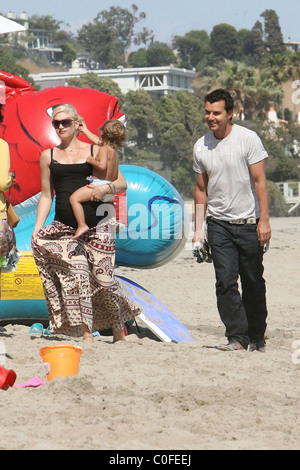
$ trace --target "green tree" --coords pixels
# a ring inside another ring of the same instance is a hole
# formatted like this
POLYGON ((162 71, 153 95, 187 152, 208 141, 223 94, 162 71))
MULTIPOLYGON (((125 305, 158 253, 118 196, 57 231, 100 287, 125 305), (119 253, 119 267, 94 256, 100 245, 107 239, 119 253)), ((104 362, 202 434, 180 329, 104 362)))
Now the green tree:
POLYGON ((125 64, 128 65, 128 61, 133 41, 135 45, 139 45, 142 43, 146 45, 149 40, 153 41, 153 32, 144 27, 142 31, 137 33, 135 31, 135 26, 140 22, 146 18, 145 12, 141 12, 137 17, 136 15, 139 8, 133 3, 131 7, 133 11, 130 22, 125 49, 125 64))
POLYGON ((160 122, 160 131, 158 144, 160 145, 162 159, 166 165, 171 166, 172 170, 172 182, 181 193, 185 195, 191 196, 193 192, 195 178, 192 166, 192 161, 193 147, 197 139, 207 131, 204 119, 204 107, 202 102, 194 95, 184 91, 181 91, 165 96, 158 101, 157 106, 160 122))
POLYGON ((250 53, 254 59, 255 59, 259 62, 264 56, 265 54, 264 39, 264 35, 263 26, 261 22, 257 21, 253 27, 251 31, 251 36, 250 53))
POLYGON ((288 54, 277 53, 266 57, 262 63, 262 69, 268 69, 271 75, 277 83, 282 83, 286 81, 290 78, 292 72, 291 71, 290 62, 288 54))
POLYGON ((137 67, 148 67, 163 66, 177 63, 177 57, 167 44, 155 41, 150 45, 148 49, 142 48, 130 54, 129 61, 130 65, 137 67))
POLYGON ((99 90, 117 97, 121 108, 122 108, 124 101, 124 96, 121 91, 119 85, 111 79, 107 78, 100 77, 96 74, 92 72, 88 72, 88 73, 81 75, 79 79, 75 77, 68 80, 68 84, 79 88, 83 88, 85 87, 99 90))
POLYGON ((223 23, 218 25, 214 26, 210 36, 210 45, 213 52, 216 56, 226 59, 236 60, 240 57, 241 53, 241 48, 239 43, 238 34, 235 28, 228 24, 223 23))
POLYGON ((266 9, 261 15, 264 19, 264 32, 265 46, 269 54, 274 54, 281 53, 285 51, 285 47, 283 41, 283 37, 279 23, 279 19, 277 13, 271 9, 266 9))
POLYGON ((284 53, 280 53, 269 56, 264 59, 261 66, 269 69, 271 74, 278 83, 283 83, 291 79, 296 80, 300 78, 300 51, 295 52, 285 51, 284 53))
POLYGON ((222 69, 210 68, 208 76, 200 76, 200 80, 205 84, 207 89, 212 87, 217 88, 218 86, 228 89, 233 93, 235 100, 236 112, 241 107, 243 107, 248 118, 252 117, 257 118, 264 118, 268 109, 270 104, 276 104, 282 95, 282 87, 273 78, 269 71, 264 69, 260 70, 252 66, 248 66, 244 63, 230 60, 225 60, 222 69))
POLYGON ((131 53, 129 57, 129 64, 134 67, 146 67, 147 65, 147 50, 144 48, 139 48, 138 50, 131 53))
POLYGON ((34 83, 33 79, 29 76, 29 71, 25 68, 18 64, 17 63, 13 57, 4 49, 0 46, 0 58, 1 70, 18 76, 24 79, 34 86, 35 86, 34 83))
POLYGON ((78 39, 80 43, 89 54, 92 59, 100 63, 104 68, 109 67, 116 67, 124 63, 124 52, 121 40, 117 39, 114 31, 107 25, 96 19, 95 18, 94 23, 85 24, 78 32, 78 39))
POLYGON ((139 149, 144 149, 151 145, 155 145, 157 141, 160 123, 159 116, 156 109, 154 101, 151 95, 144 90, 138 90, 136 91, 129 91, 126 95, 126 99, 123 108, 127 118, 129 140, 135 141, 139 149))
POLYGON ((276 168, 272 176, 273 180, 278 182, 283 181, 299 181, 300 175, 299 169, 296 160, 286 155, 276 160, 276 168))
POLYGON ((289 57, 290 70, 290 74, 291 78, 295 79, 299 79, 300 77, 300 50, 299 50, 296 52, 289 53, 288 57, 289 57))
POLYGON ((63 62, 69 65, 70 66, 73 60, 74 61, 75 60, 77 56, 77 52, 75 46, 72 44, 68 42, 65 43, 61 45, 61 46, 63 54, 62 58, 63 62))
POLYGON ((62 59, 60 59, 70 67, 72 61, 76 59, 77 55, 78 47, 78 42, 73 36, 73 35, 63 30, 59 30, 53 35, 53 39, 56 45, 62 49, 62 59))
POLYGON ((261 130, 262 128, 261 123, 257 123, 255 131, 256 130, 262 139, 265 148, 269 156, 269 157, 266 161, 266 173, 268 180, 276 182, 292 180, 298 181, 300 177, 300 172, 298 167, 297 158, 294 158, 289 151, 289 147, 288 143, 292 141, 292 136, 291 131, 288 127, 285 129, 278 128, 275 135, 269 133, 266 127, 262 133, 261 130))
POLYGON ((29 18, 29 27, 32 29, 42 29, 51 31, 55 33, 60 30, 60 25, 64 22, 57 20, 50 15, 39 15, 35 14, 29 18))
POLYGON ((62 21, 57 20, 50 15, 34 15, 29 18, 29 25, 30 29, 40 29, 48 31, 51 33, 51 41, 53 42, 55 34, 60 30, 60 26, 64 22, 62 21))
POLYGON ((177 59, 174 53, 166 44, 159 42, 154 42, 147 50, 146 52, 147 66, 151 67, 154 66, 162 66, 169 65, 172 63, 176 63, 177 59))
POLYGON ((179 57, 181 61, 181 66, 190 68, 198 66, 197 65, 209 51, 210 38, 207 32, 203 30, 193 30, 182 36, 176 36, 173 41, 174 46, 178 51, 179 57))
POLYGON ((116 7, 112 7, 108 10, 99 12, 93 22, 83 26, 78 33, 78 39, 95 60, 102 62, 106 66, 127 65, 132 43, 138 45, 142 43, 147 44, 153 37, 153 33, 146 28, 139 32, 136 31, 136 25, 140 22, 145 19, 146 15, 143 11, 138 15, 138 8, 134 3, 132 6, 132 12, 127 9, 116 7))
POLYGON ((243 59, 247 56, 251 54, 252 40, 251 31, 245 28, 242 28, 237 32, 238 38, 239 43, 242 51, 242 55, 243 59))
POLYGON ((267 181, 268 192, 269 196, 269 204, 270 216, 273 217, 283 217, 288 215, 288 210, 287 206, 279 189, 274 182, 270 181, 267 181))

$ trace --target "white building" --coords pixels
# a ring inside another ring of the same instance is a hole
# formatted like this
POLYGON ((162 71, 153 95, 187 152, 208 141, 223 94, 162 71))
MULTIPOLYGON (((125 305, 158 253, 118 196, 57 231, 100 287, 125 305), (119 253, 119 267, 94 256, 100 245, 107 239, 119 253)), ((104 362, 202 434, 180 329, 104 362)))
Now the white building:
POLYGON ((284 44, 287 50, 293 52, 298 52, 296 51, 300 50, 300 42, 298 42, 292 41, 290 37, 289 37, 287 41, 284 42, 284 44))
POLYGON ((21 13, 18 17, 16 13, 9 11, 5 17, 18 23, 19 23, 27 28, 27 32, 16 32, 8 33, 8 43, 13 44, 17 41, 17 43, 26 49, 39 52, 41 56, 45 56, 50 62, 55 62, 61 58, 62 53, 62 49, 51 44, 51 31, 43 29, 34 29, 29 27, 29 18, 26 12, 21 13))
MULTIPOLYGON (((178 68, 171 65, 170 66, 158 67, 132 68, 124 68, 121 66, 116 69, 94 70, 92 72, 103 78, 109 78, 117 83, 124 94, 131 90, 143 89, 154 94, 156 99, 171 92, 175 92, 181 90, 185 90, 193 94, 192 82, 195 75, 195 71, 178 68)), ((77 78, 90 71, 76 67, 75 67, 66 72, 57 72, 34 74, 30 74, 34 81, 42 89, 58 86, 68 86, 68 79, 75 77, 77 78)))

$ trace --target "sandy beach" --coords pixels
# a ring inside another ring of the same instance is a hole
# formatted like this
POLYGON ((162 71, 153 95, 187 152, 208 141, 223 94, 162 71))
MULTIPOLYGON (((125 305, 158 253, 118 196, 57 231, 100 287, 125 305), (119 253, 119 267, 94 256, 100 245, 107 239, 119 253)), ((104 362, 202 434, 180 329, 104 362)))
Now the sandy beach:
POLYGON ((216 308, 214 270, 211 264, 197 264, 187 245, 177 258, 160 268, 143 270, 120 267, 115 272, 136 282, 151 292, 189 329, 194 341, 177 343, 162 342, 141 323, 139 332, 134 324, 125 341, 113 344, 111 335, 96 337, 91 345, 79 339, 65 339, 66 343, 80 345, 83 349, 78 376, 47 380, 39 350, 42 346, 59 343, 55 339, 29 335, 29 325, 7 325, 0 337, 6 353, 1 365, 16 372, 18 385, 38 375, 46 385, 35 388, 10 388, 6 391, 1 390, 0 449, 46 449, 160 450, 269 449, 300 449, 300 395, 299 391, 300 369, 299 264, 300 240, 300 218, 273 218, 271 222, 273 233, 271 244, 264 261, 269 316, 268 320, 266 353, 241 351, 237 352, 225 352, 205 347, 225 343, 224 330, 216 308))

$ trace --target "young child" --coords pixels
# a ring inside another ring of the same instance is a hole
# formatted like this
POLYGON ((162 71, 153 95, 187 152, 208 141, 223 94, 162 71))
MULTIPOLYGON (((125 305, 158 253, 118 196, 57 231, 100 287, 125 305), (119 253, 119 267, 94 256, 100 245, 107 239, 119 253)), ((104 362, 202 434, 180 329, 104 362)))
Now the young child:
MULTIPOLYGON (((117 149, 122 147, 126 137, 126 133, 124 125, 119 120, 107 120, 99 130, 101 133, 100 138, 87 129, 84 122, 81 123, 80 130, 95 144, 100 145, 100 149, 98 153, 95 157, 89 156, 86 161, 93 166, 93 172, 92 176, 88 178, 93 185, 101 185, 110 183, 118 178, 118 154, 117 149)), ((87 186, 84 186, 73 193, 70 198, 70 202, 78 225, 77 229, 73 238, 76 239, 89 230, 85 220, 83 207, 81 203, 90 200, 92 189, 87 186)), ((107 194, 102 200, 106 202, 113 202, 114 198, 113 194, 107 194)))

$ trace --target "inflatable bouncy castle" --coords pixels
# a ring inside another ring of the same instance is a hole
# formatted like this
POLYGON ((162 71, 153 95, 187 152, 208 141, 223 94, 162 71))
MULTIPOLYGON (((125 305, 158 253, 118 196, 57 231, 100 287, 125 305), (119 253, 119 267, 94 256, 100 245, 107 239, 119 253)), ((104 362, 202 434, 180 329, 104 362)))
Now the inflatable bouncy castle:
MULTIPOLYGON (((62 87, 48 88, 37 92, 26 80, 0 70, 0 91, 4 104, 4 118, 0 128, 0 137, 9 144, 11 163, 11 171, 15 170, 16 182, 11 189, 11 202, 20 217, 20 221, 16 229, 17 247, 22 255, 15 272, 1 274, 0 322, 7 319, 39 319, 48 317, 41 284, 30 250, 30 240, 36 216, 36 211, 41 189, 39 161, 40 155, 44 149, 57 146, 60 142, 51 123, 52 109, 62 103, 71 103, 84 118, 88 128, 94 133, 98 134, 98 128, 108 119, 119 119, 125 122, 125 117, 119 107, 118 99, 106 93, 91 88, 62 87)), ((143 269, 150 269, 164 265, 177 256, 184 246, 187 240, 188 217, 183 200, 177 190, 167 181, 156 173, 141 167, 129 165, 119 165, 128 185, 126 193, 116 197, 115 204, 120 217, 126 212, 127 225, 116 235, 116 265, 143 269)), ((50 224, 54 216, 53 207, 46 222, 50 224)), ((86 135, 80 134, 79 139, 88 142, 86 135)), ((124 279, 120 281, 131 284, 129 280, 124 279)))

